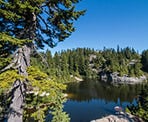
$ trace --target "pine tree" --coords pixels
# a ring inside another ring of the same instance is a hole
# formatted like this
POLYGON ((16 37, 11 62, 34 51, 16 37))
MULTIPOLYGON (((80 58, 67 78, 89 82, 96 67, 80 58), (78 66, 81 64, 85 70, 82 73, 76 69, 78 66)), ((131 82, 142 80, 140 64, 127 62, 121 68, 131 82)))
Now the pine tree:
MULTIPOLYGON (((0 63, 0 68, 4 68, 1 71, 0 78, 1 84, 1 88, 5 94, 9 94, 11 97, 11 103, 9 107, 9 111, 7 121, 10 122, 23 122, 23 110, 26 99, 26 93, 30 86, 38 88, 40 93, 46 91, 48 91, 50 87, 44 87, 48 84, 46 75, 38 70, 31 68, 27 69, 30 67, 30 57, 33 52, 38 48, 42 48, 46 45, 50 47, 54 47, 59 41, 63 41, 65 38, 69 37, 74 30, 73 24, 74 20, 77 20, 80 16, 84 14, 84 11, 76 11, 75 6, 80 0, 63 0, 59 1, 55 0, 34 0, 36 1, 30 0, 0 0, 0 52, 1 52, 0 56, 0 60, 2 60, 2 63, 0 63), (10 63, 7 67, 6 65, 10 62, 10 63), (28 73, 31 71, 33 73, 28 73), (3 59, 6 58, 6 60, 3 59)), ((57 86, 53 83, 55 87, 57 86)), ((57 87, 58 89, 58 84, 57 87)), ((53 101, 54 103, 54 98, 53 101)))
POLYGON ((144 71, 148 72, 148 50, 144 50, 142 53, 141 63, 143 64, 143 67, 142 67, 144 71))
POLYGON ((46 54, 46 60, 48 64, 49 69, 53 67, 52 53, 51 55, 51 53, 48 49, 45 54, 46 54))

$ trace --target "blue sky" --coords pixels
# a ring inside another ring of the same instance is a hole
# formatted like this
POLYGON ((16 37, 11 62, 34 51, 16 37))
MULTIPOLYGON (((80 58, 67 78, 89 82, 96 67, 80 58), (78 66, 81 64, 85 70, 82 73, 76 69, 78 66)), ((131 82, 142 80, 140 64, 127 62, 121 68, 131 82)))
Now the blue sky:
POLYGON ((50 49, 52 52, 69 49, 80 47, 87 47, 97 49, 103 49, 103 47, 111 48, 115 48, 116 50, 117 45, 118 45, 123 48, 128 46, 134 48, 140 52, 144 50, 144 49, 148 49, 148 0, 83 0, 77 5, 77 9, 81 10, 83 9, 87 9, 87 11, 85 15, 81 17, 80 18, 79 20, 75 22, 76 31, 67 39, 63 42, 59 43, 55 48, 50 49))

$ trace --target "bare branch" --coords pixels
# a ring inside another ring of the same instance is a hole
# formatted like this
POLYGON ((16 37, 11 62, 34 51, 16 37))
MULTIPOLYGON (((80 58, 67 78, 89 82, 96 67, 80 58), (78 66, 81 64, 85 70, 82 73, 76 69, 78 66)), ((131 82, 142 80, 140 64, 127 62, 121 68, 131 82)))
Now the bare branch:
POLYGON ((10 64, 4 68, 5 69, 0 70, 0 73, 5 71, 13 67, 14 63, 12 63, 10 64))
POLYGON ((44 63, 45 63, 48 68, 49 68, 49 66, 46 59, 38 52, 37 51, 37 47, 35 45, 33 46, 34 48, 35 53, 39 55, 44 63))
POLYGON ((18 48, 14 53, 13 56, 14 57, 11 63, 3 69, 1 71, 0 69, 0 73, 12 68, 14 68, 14 66, 17 62, 17 58, 16 57, 18 52, 18 48))

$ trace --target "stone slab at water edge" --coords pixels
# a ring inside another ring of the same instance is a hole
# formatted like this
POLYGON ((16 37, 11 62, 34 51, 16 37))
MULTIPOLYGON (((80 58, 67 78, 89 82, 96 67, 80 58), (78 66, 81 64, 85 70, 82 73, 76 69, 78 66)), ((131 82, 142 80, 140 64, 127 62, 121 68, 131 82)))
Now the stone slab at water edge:
POLYGON ((123 114, 125 113, 117 115, 111 115, 104 117, 103 118, 90 121, 91 122, 144 122, 144 121, 137 117, 130 114, 125 114, 127 113, 123 114))
POLYGON ((147 81, 147 77, 143 75, 144 76, 136 77, 130 77, 127 75, 119 76, 117 72, 113 72, 115 73, 108 73, 110 74, 104 73, 100 73, 100 79, 105 82, 109 81, 113 83, 122 84, 136 84, 141 83, 145 81, 147 81))

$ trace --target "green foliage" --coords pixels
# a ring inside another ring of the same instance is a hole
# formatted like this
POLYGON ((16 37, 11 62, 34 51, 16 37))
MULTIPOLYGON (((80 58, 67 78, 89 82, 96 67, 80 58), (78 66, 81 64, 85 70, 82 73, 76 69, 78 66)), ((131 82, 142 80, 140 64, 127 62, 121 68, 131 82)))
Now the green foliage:
POLYGON ((19 75, 16 70, 9 70, 0 74, 0 91, 3 91, 4 89, 4 91, 11 87, 15 80, 16 81, 18 79, 23 79, 24 77, 19 75))
POLYGON ((26 117, 34 117, 34 119, 40 121, 40 122, 44 122, 45 120, 45 113, 49 108, 51 111, 52 116, 53 114, 53 118, 52 122, 53 121, 56 119, 60 119, 60 121, 63 115, 63 120, 65 117, 65 121, 69 122, 68 121, 69 119, 67 114, 64 112, 63 111, 63 102, 67 101, 66 100, 62 91, 66 89, 66 86, 61 83, 57 83, 56 81, 49 79, 50 78, 46 74, 42 72, 37 68, 33 67, 29 67, 28 70, 28 78, 30 85, 31 88, 33 88, 31 92, 32 93, 28 92, 26 100, 26 112, 25 110, 26 117), (34 109, 34 111, 30 113, 28 112, 27 114, 27 110, 30 109, 34 109), (57 113, 59 114, 54 114, 57 113))
POLYGON ((141 55, 135 52, 134 49, 129 48, 120 49, 118 46, 118 52, 114 49, 106 49, 106 48, 102 51, 94 51, 93 49, 85 48, 79 48, 65 51, 57 52, 52 56, 50 51, 44 52, 46 53, 41 53, 42 57, 47 57, 46 59, 48 64, 48 68, 46 63, 42 62, 40 57, 32 58, 33 60, 33 65, 39 67, 42 71, 47 73, 50 77, 60 79, 60 82, 64 82, 73 81, 73 76, 81 77, 86 78, 97 78, 100 71, 111 72, 109 73, 118 72, 120 76, 122 76, 126 75, 132 77, 138 77, 143 75, 144 74, 142 70, 143 65, 141 62, 141 55))
POLYGON ((58 41, 62 41, 66 38, 70 36, 71 34, 75 29, 73 25, 74 21, 78 19, 79 17, 85 13, 85 11, 78 11, 75 9, 75 5, 80 1, 78 0, 64 0, 60 1, 48 0, 47 1, 43 0, 37 0, 33 1, 27 0, 23 1, 17 0, 12 1, 12 0, 9 1, 5 0, 0 0, 0 17, 1 27, 0 32, 2 37, 7 37, 6 40, 8 40, 12 42, 12 43, 19 44, 24 41, 21 39, 28 40, 33 40, 35 44, 36 43, 38 47, 43 48, 45 44, 51 47, 55 46, 58 41), (43 37, 47 37, 46 39, 43 37), (22 40, 17 40, 20 39, 22 40))
POLYGON ((59 111, 52 112, 52 115, 54 115, 52 122, 59 122, 57 121, 64 122, 69 122, 70 120, 69 116, 64 112, 61 111, 61 110, 57 110, 59 111))
POLYGON ((133 105, 127 108, 128 112, 130 112, 130 113, 140 117, 141 118, 145 121, 148 121, 148 84, 146 85, 145 86, 141 92, 139 98, 137 102, 138 104, 135 106, 133 105))
POLYGON ((143 67, 142 67, 144 71, 148 72, 148 50, 144 50, 142 53, 141 63, 143 64, 143 67))
POLYGON ((38 108, 38 110, 33 113, 32 113, 31 117, 35 118, 34 119, 39 121, 40 122, 44 122, 45 121, 44 117, 45 119, 45 113, 44 113, 46 109, 45 107, 43 108, 38 108))
MULTIPOLYGON (((20 47, 26 45, 31 49, 35 49, 33 47, 42 48, 46 45, 50 47, 56 46, 59 41, 62 41, 71 35, 71 33, 75 30, 74 25, 74 21, 78 19, 82 15, 86 12, 84 11, 76 11, 75 7, 79 0, 63 0, 59 1, 55 0, 25 0, 19 1, 21 0, 0 0, 0 70, 10 63, 13 57, 13 53, 20 47)), ((44 121, 45 117, 44 113, 51 104, 55 106, 61 106, 65 100, 62 92, 66 87, 66 86, 52 79, 57 79, 63 75, 63 73, 65 77, 68 73, 67 66, 63 65, 60 70, 60 73, 59 71, 52 62, 53 61, 48 61, 48 65, 51 69, 45 71, 43 70, 47 68, 44 64, 36 62, 35 58, 32 58, 32 62, 34 62, 42 71, 38 69, 33 67, 29 67, 27 71, 28 71, 28 76, 20 76, 18 71, 13 70, 9 70, 0 74, 0 90, 5 90, 9 89, 12 84, 18 79, 22 81, 26 80, 28 81, 27 86, 27 90, 30 89, 38 95, 31 94, 27 95, 26 100, 27 104, 26 108, 31 107, 35 107, 35 111, 30 115, 40 122, 44 121), (54 76, 49 78, 49 74, 54 76), (46 107, 41 106, 45 105, 46 107), (45 96, 42 94, 46 94, 45 96), (31 101, 28 99, 32 99, 31 101)), ((52 111, 59 112, 58 116, 65 118, 69 117, 62 111, 62 107, 52 111)), ((51 55, 47 53, 47 59, 51 58, 51 55)), ((67 61, 63 58, 63 64, 67 61)), ((30 57, 30 53, 25 57, 30 57)), ((30 63, 27 59, 27 65, 30 63)), ((18 64, 13 65, 17 65, 21 62, 17 61, 18 64)))
MULTIPOLYGON (((50 115, 51 114, 53 114, 53 121, 57 118, 62 118, 63 115, 63 121, 69 121, 69 119, 68 115, 64 112, 63 111, 63 102, 67 101, 66 100, 62 91, 66 89, 66 86, 61 83, 57 83, 57 81, 50 79, 46 73, 44 73, 37 68, 32 66, 27 69, 28 75, 27 77, 20 76, 17 72, 17 70, 9 70, 4 72, 0 74, 0 94, 7 93, 8 92, 7 90, 11 87, 14 82, 15 81, 19 79, 20 79, 22 82, 24 78, 28 80, 28 90, 30 91, 27 91, 26 102, 24 114, 24 117, 26 117, 26 119, 24 118, 26 121, 30 118, 28 117, 33 117, 35 121, 36 120, 37 120, 41 122, 44 122, 45 120, 46 111, 50 109, 51 111, 50 115), (58 116, 54 117, 54 116, 56 112, 59 113, 58 116), (27 112, 33 109, 35 111, 29 112, 27 112), (31 90, 31 91, 29 90, 30 88, 31 90)), ((3 111, 5 111, 3 107, 3 111)), ((5 95, 6 96, 8 94, 5 94, 5 95)))
POLYGON ((5 43, 10 43, 10 45, 19 46, 23 45, 27 43, 32 42, 31 40, 25 39, 18 39, 11 36, 7 33, 2 32, 2 34, 0 31, 0 43, 1 41, 0 47, 2 47, 2 44, 5 43))
POLYGON ((0 69, 1 69, 8 65, 11 60, 10 56, 9 58, 5 58, 0 56, 0 69))

